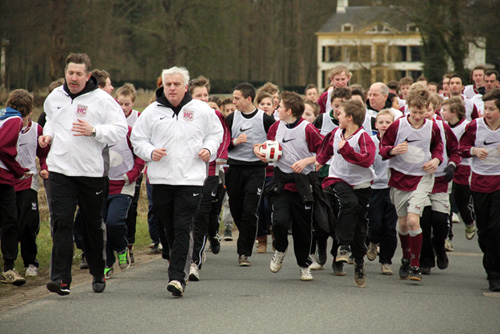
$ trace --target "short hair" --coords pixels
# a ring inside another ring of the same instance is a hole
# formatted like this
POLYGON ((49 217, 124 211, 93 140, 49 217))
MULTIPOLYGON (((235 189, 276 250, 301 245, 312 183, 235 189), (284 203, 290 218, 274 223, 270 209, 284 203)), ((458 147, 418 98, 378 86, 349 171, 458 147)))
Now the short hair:
POLYGON ((419 81, 424 81, 428 82, 428 80, 424 75, 420 75, 417 79, 417 83, 419 81))
POLYGON ((482 99, 484 102, 489 101, 495 101, 496 108, 497 107, 500 111, 500 89, 496 88, 494 88, 489 92, 484 95, 482 99))
POLYGON ((67 70, 69 63, 82 64, 86 65, 85 66, 85 72, 88 73, 91 71, 91 66, 92 68, 90 57, 85 53, 70 53, 66 59, 66 70, 67 70))
POLYGON ((456 73, 452 73, 449 78, 450 78, 450 82, 451 80, 451 79, 455 78, 459 78, 461 80, 462 84, 463 85, 464 85, 464 81, 462 77, 456 73))
POLYGON ((314 101, 309 100, 305 100, 304 103, 307 104, 313 108, 313 110, 314 116, 318 116, 320 109, 320 107, 318 103, 314 101))
POLYGON ((365 120, 366 109, 364 105, 360 101, 356 100, 348 100, 344 102, 342 102, 342 106, 347 117, 348 116, 352 116, 353 120, 354 121, 352 122, 361 127, 365 120))
POLYGON ((192 79, 189 83, 189 93, 192 94, 193 94, 195 88, 200 87, 205 87, 207 88, 207 92, 210 93, 210 80, 204 76, 202 75, 196 78, 192 79))
POLYGON ((394 99, 398 99, 397 100, 399 104, 398 96, 396 94, 392 93, 388 93, 388 98, 386 98, 390 101, 392 102, 390 103, 394 102, 394 99))
POLYGON ((130 96, 133 102, 135 102, 137 92, 133 84, 131 83, 125 83, 124 85, 117 89, 116 93, 116 97, 118 97, 120 95, 126 96, 130 96))
POLYGON ((279 87, 275 84, 271 82, 266 82, 266 83, 257 89, 256 95, 259 95, 259 93, 264 92, 266 92, 272 95, 278 93, 279 93, 279 87))
POLYGON ((27 91, 23 89, 17 89, 12 91, 7 100, 6 106, 16 110, 21 113, 22 117, 26 117, 32 112, 34 103, 34 98, 32 94, 27 91))
POLYGON ((430 93, 429 100, 430 104, 431 102, 435 110, 440 110, 443 104, 444 99, 439 94, 435 93, 430 93))
POLYGON ((439 87, 438 83, 437 83, 433 81, 430 82, 429 81, 427 85, 430 86, 428 85, 433 85, 437 87, 438 89, 439 87))
POLYGON ((341 87, 336 87, 332 92, 331 97, 331 101, 332 103, 335 98, 340 98, 345 100, 349 100, 352 96, 352 93, 350 89, 349 88, 341 87))
POLYGON ((352 96, 356 95, 361 96, 362 100, 365 101, 366 101, 366 93, 361 85, 357 85, 357 84, 351 86, 351 92, 352 96))
POLYGON ((396 81, 390 81, 385 85, 387 85, 389 89, 393 89, 394 90, 399 91, 399 83, 396 81))
POLYGON ((233 101, 233 99, 231 98, 227 98, 221 101, 221 107, 222 107, 229 104, 234 104, 233 101))
POLYGON ((424 87, 419 83, 418 85, 422 86, 422 87, 414 86, 418 84, 415 83, 410 87, 406 101, 409 107, 423 108, 427 108, 429 105, 430 100, 429 99, 429 95, 430 95, 427 89, 423 88, 424 87), (414 87, 413 89, 410 88, 414 87))
POLYGON ((272 104, 273 97, 270 93, 263 91, 259 93, 258 92, 255 102, 257 106, 264 98, 270 98, 272 104))
POLYGON ((388 115, 390 116, 392 121, 394 121, 394 118, 395 116, 391 109, 387 108, 381 110, 376 114, 375 118, 377 122, 380 116, 388 115))
POLYGON ((219 108, 223 107, 222 106, 221 99, 217 96, 211 96, 208 98, 208 102, 211 102, 216 103, 219 108))
POLYGON ((399 80, 399 85, 400 87, 404 85, 408 85, 411 86, 414 82, 414 80, 410 77, 404 77, 399 80))
POLYGON ((50 83, 48 87, 49 93, 50 93, 56 88, 62 85, 64 85, 64 78, 60 78, 50 83))
POLYGON ((462 99, 458 97, 454 98, 450 98, 445 100, 444 99, 443 106, 448 104, 450 112, 455 113, 459 119, 461 119, 465 117, 466 112, 464 103, 462 99))
POLYGON ((188 70, 184 67, 179 67, 175 66, 170 68, 162 70, 162 76, 161 74, 162 80, 162 85, 164 85, 167 76, 179 74, 183 79, 183 86, 184 86, 188 85, 190 78, 188 70))
POLYGON ((110 73, 105 70, 96 69, 92 71, 92 76, 94 76, 97 80, 98 84, 101 88, 106 86, 106 78, 110 78, 110 73))
POLYGON ((253 102, 255 98, 256 93, 255 88, 253 85, 247 82, 243 82, 235 86, 234 91, 238 90, 239 91, 240 91, 245 99, 249 97, 251 97, 251 102, 253 102))
POLYGON ((498 80, 498 72, 495 70, 489 70, 485 72, 485 77, 488 76, 495 75, 495 79, 498 80))
POLYGON ((300 95, 294 92, 293 92, 286 91, 282 92, 280 97, 282 102, 286 109, 291 109, 293 117, 299 118, 301 117, 305 109, 304 100, 300 95))
POLYGON ((385 83, 381 82, 374 82, 370 87, 370 88, 376 85, 380 87, 380 93, 383 95, 388 95, 389 93, 389 88, 385 83))
POLYGON ((308 90, 312 89, 316 89, 317 92, 319 92, 319 91, 316 85, 314 84, 308 84, 305 89, 304 92, 306 94, 308 90))
POLYGON ((334 67, 328 72, 328 79, 331 80, 332 80, 334 76, 343 73, 344 71, 349 78, 353 77, 352 76, 352 73, 348 70, 347 66, 343 65, 338 65, 334 67))
POLYGON ((478 65, 474 67, 470 73, 471 79, 472 81, 473 72, 476 70, 482 70, 484 74, 485 73, 487 69, 484 65, 478 65))

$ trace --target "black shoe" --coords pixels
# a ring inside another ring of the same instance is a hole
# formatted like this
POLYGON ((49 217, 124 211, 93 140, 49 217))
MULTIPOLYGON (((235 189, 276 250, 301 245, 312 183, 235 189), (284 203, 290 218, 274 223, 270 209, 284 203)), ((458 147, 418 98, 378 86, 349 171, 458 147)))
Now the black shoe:
POLYGON ((344 263, 342 262, 337 262, 336 263, 335 258, 332 263, 333 274, 336 276, 346 276, 346 272, 344 269, 344 263))
POLYGON ((442 270, 448 268, 449 262, 449 260, 445 249, 441 250, 443 251, 437 252, 437 267, 442 270))
POLYGON ((422 275, 430 275, 431 273, 431 267, 420 267, 420 271, 422 275))
POLYGON ((327 259, 327 244, 326 240, 319 240, 317 241, 316 256, 316 261, 322 266, 326 263, 327 259))
POLYGON ((489 279, 489 290, 491 291, 500 292, 500 279, 489 279))
POLYGON ((218 254, 220 251, 220 242, 218 238, 218 236, 216 236, 210 239, 210 241, 211 249, 213 254, 218 254))
POLYGON ((366 280, 367 282, 366 275, 364 269, 364 265, 363 263, 359 264, 355 263, 354 265, 355 267, 355 271, 354 278, 355 282, 358 287, 362 288, 366 286, 366 280))
POLYGON ((50 292, 56 293, 61 296, 69 295, 70 293, 70 285, 64 283, 60 280, 56 281, 50 281, 46 284, 47 288, 50 292))
POLYGON ((410 280, 417 281, 422 281, 422 275, 419 269, 419 267, 413 266, 410 267, 410 272, 409 276, 410 280))
POLYGON ((101 293, 105 290, 106 284, 105 278, 103 277, 98 277, 94 276, 92 286, 94 292, 97 293, 101 293))
POLYGON ((410 259, 408 259, 402 258, 401 262, 402 264, 400 267, 399 271, 399 275, 401 279, 407 279, 410 274, 410 259))
POLYGON ((86 259, 86 257, 84 253, 82 253, 81 256, 81 264, 80 262, 79 268, 83 270, 83 269, 87 269, 89 268, 88 263, 86 259))

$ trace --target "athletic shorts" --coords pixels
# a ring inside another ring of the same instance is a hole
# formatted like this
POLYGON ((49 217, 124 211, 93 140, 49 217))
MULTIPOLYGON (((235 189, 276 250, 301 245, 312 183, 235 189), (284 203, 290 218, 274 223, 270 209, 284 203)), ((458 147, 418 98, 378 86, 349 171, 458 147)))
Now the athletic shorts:
POLYGON ((425 206, 429 204, 429 196, 433 188, 434 182, 434 174, 426 174, 421 179, 417 187, 414 191, 402 191, 395 188, 391 187, 390 192, 391 201, 396 209, 397 217, 404 217, 408 215, 408 213, 413 213, 421 215, 425 206))

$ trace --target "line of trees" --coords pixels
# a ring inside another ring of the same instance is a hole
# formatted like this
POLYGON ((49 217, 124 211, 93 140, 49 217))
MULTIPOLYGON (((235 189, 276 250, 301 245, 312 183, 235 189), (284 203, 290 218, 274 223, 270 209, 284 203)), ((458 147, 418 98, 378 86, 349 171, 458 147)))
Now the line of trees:
MULTIPOLYGON (((254 82, 273 81, 281 87, 299 87, 316 81, 317 62, 315 33, 335 11, 337 1, 315 0, 43 0, 18 1, 0 0, 0 37, 9 40, 10 44, 7 48, 7 87, 34 90, 47 86, 51 81, 63 76, 65 58, 69 52, 85 52, 90 55, 94 67, 109 70, 114 81, 133 81, 144 88, 153 88, 155 80, 162 68, 178 65, 186 66, 194 77, 202 73, 212 79, 215 91, 230 91, 235 82, 244 80, 254 82)), ((500 60, 498 13, 498 0, 403 0, 399 1, 381 1, 386 5, 409 5, 408 19, 416 22, 424 36, 424 58, 429 72, 443 67, 447 57, 451 58, 456 69, 462 71, 466 51, 462 47, 469 36, 486 36, 489 50, 489 62, 499 64, 500 60)), ((350 1, 349 5, 371 5, 371 0, 350 1)))

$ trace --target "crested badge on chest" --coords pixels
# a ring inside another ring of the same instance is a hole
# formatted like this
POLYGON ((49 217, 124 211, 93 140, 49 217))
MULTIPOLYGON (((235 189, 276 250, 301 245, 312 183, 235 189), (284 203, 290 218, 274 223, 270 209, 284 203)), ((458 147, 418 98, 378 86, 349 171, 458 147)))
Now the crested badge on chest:
POLYGON ((82 105, 77 105, 76 115, 79 117, 84 117, 88 114, 87 113, 88 106, 82 105))
POLYGON ((183 113, 183 118, 186 122, 190 122, 193 121, 194 117, 194 111, 190 110, 184 110, 183 113))

